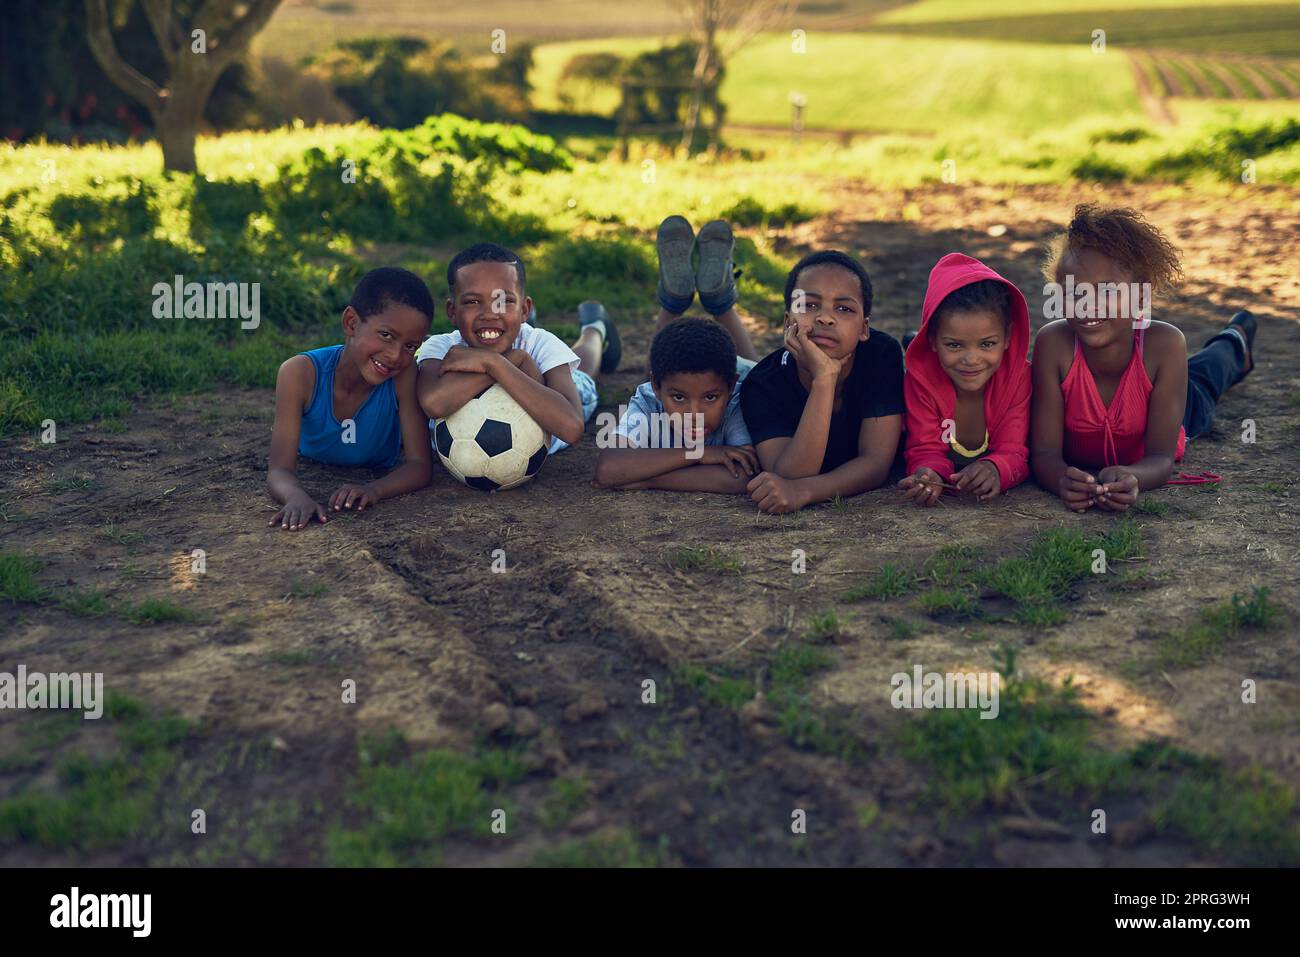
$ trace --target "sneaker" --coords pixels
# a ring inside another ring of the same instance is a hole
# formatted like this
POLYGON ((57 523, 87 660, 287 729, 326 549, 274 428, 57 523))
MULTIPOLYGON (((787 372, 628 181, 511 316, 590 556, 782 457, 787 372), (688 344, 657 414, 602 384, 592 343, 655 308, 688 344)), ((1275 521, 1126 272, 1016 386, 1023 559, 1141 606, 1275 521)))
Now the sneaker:
POLYGON ((586 300, 578 306, 578 313, 580 329, 600 321, 604 328, 603 342, 600 372, 606 374, 617 370, 621 357, 621 341, 617 328, 601 303, 594 300, 586 300))
POLYGON ((1253 370, 1253 343, 1257 329, 1257 321, 1250 311, 1243 310, 1234 314, 1230 320, 1226 332, 1241 338, 1243 345, 1243 377, 1253 370))
POLYGON ((695 278, 695 283, 702 307, 710 314, 715 316, 724 313, 735 304, 737 297, 733 256, 735 241, 730 225, 721 219, 704 224, 696 238, 696 246, 699 251, 699 263, 695 278))
POLYGON ((683 314, 690 306, 695 297, 695 278, 691 263, 692 252, 695 242, 695 235, 688 221, 681 216, 673 215, 663 220, 658 229, 656 244, 659 268, 659 279, 657 287, 657 298, 664 309, 673 314, 683 314))

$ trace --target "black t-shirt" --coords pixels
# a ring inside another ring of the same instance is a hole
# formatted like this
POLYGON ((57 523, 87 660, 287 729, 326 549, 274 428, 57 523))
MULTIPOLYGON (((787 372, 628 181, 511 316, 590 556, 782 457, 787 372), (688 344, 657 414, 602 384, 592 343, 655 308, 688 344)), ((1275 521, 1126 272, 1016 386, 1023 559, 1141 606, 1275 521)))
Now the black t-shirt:
MULTIPOLYGON (((860 427, 863 419, 904 414, 903 355, 899 343, 887 334, 872 330, 867 341, 858 343, 852 369, 843 391, 840 407, 832 416, 821 472, 826 473, 857 457, 860 427)), ((795 359, 782 347, 761 360, 749 373, 741 386, 741 404, 746 425, 755 446, 769 439, 794 436, 809 395, 801 383, 795 359)))

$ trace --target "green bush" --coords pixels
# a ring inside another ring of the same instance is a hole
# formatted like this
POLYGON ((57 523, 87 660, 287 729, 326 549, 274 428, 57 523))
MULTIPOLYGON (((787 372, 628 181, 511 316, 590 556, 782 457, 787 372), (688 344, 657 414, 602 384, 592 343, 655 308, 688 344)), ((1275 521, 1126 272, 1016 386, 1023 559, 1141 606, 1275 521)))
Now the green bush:
POLYGON ((412 127, 429 114, 449 111, 490 120, 521 119, 528 115, 527 83, 519 85, 519 70, 506 67, 484 70, 476 67, 447 43, 432 45, 418 37, 370 37, 345 40, 306 61, 306 72, 331 85, 337 97, 362 117, 382 127, 412 127))
MULTIPOLYGON (((1243 160, 1256 160, 1268 154, 1300 143, 1300 119, 1287 119, 1282 121, 1218 127, 1200 140, 1185 148, 1164 154, 1151 162, 1146 171, 1147 175, 1180 180, 1197 173, 1211 171, 1223 180, 1236 181, 1241 177, 1243 160)), ((1284 177, 1293 182, 1296 177, 1294 173, 1284 177)))

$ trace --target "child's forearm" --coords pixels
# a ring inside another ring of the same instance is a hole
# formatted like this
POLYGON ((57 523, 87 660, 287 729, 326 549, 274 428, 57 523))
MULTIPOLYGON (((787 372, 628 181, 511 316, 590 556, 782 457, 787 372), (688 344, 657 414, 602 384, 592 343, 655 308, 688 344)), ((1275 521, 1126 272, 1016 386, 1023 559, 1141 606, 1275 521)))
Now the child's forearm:
POLYGON ((371 484, 380 500, 408 493, 422 488, 428 484, 432 473, 432 464, 420 462, 403 462, 386 475, 371 484))
POLYGON ((677 469, 639 481, 615 486, 621 490, 651 489, 658 490, 731 494, 746 494, 750 477, 744 473, 737 478, 727 467, 719 465, 704 465, 677 469))
POLYGON ((818 475, 825 455, 834 403, 835 381, 834 377, 822 377, 814 380, 795 434, 782 450, 776 461, 769 470, 784 478, 799 479, 818 475))
POLYGON ((579 441, 585 430, 585 422, 566 397, 543 383, 537 381, 502 356, 499 363, 494 363, 492 376, 528 413, 542 429, 571 445, 579 441))
POLYGON ((808 504, 829 500, 837 496, 848 497, 878 488, 888 475, 891 460, 880 461, 868 456, 859 456, 829 472, 798 479, 797 483, 808 504))
POLYGON ((1060 494, 1061 481, 1065 474, 1068 466, 1059 452, 1032 452, 1031 469, 1035 479, 1044 489, 1055 494, 1060 494))
POLYGON ((483 373, 448 371, 442 373, 432 387, 419 396, 421 408, 430 419, 444 419, 460 409, 469 401, 491 386, 496 381, 493 376, 483 373))
POLYGON ((267 483, 268 489, 274 500, 281 504, 286 504, 290 498, 296 495, 303 495, 307 494, 298 481, 295 472, 289 469, 272 467, 268 470, 267 483))
POLYGON ((1166 455, 1147 455, 1137 463, 1126 467, 1138 477, 1139 490, 1145 491, 1161 487, 1166 484, 1170 477, 1173 469, 1173 458, 1166 455))
POLYGON ((595 484, 599 487, 611 488, 624 486, 699 464, 703 457, 687 458, 686 449, 606 449, 601 451, 598 457, 595 473, 595 484))

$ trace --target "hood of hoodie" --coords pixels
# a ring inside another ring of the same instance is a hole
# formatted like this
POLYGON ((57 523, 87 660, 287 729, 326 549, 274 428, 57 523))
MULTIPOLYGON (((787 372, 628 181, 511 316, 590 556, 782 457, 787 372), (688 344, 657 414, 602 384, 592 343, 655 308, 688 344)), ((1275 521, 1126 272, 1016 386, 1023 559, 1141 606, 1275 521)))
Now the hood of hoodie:
POLYGON ((1010 293, 1011 316, 1009 345, 998 368, 985 388, 985 409, 1000 407, 999 395, 1005 395, 1019 378, 1030 374, 1028 355, 1030 328, 1026 299, 1014 284, 975 258, 958 253, 950 253, 941 258, 931 270, 923 306, 922 321, 918 334, 906 351, 906 374, 935 394, 941 408, 950 414, 956 403, 956 387, 943 368, 936 353, 930 346, 928 328, 936 310, 945 298, 959 288, 984 280, 995 280, 1005 285, 1010 293))

